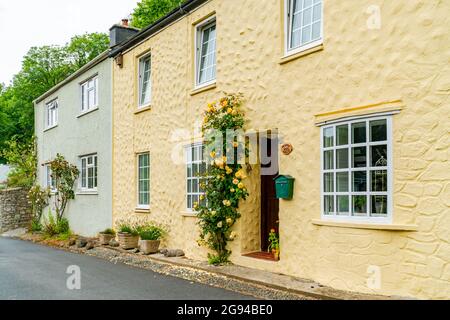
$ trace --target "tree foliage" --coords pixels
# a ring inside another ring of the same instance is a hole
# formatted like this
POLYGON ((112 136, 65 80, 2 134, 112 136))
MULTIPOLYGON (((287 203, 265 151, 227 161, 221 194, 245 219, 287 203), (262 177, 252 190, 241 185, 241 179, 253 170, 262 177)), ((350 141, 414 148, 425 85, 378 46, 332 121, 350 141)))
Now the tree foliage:
POLYGON ((164 16, 177 7, 184 1, 180 0, 142 0, 137 6, 132 14, 132 19, 131 26, 138 28, 143 28, 155 22, 164 16))
POLYGON ((36 177, 37 156, 36 151, 36 146, 34 137, 27 143, 22 142, 18 137, 14 137, 5 143, 6 147, 0 150, 0 155, 12 166, 12 170, 8 176, 7 186, 12 187, 24 187, 29 188, 34 184, 36 177))
MULTIPOLYGON (((52 46, 32 47, 23 59, 21 71, 14 76, 12 83, 8 86, 0 85, 0 150, 8 147, 6 143, 14 137, 15 142, 26 144, 30 142, 34 131, 34 110, 33 101, 81 67, 90 60, 104 51, 108 48, 108 35, 95 33, 73 37, 69 43, 64 46, 52 46)), ((0 163, 6 162, 5 158, 0 155, 0 163)))

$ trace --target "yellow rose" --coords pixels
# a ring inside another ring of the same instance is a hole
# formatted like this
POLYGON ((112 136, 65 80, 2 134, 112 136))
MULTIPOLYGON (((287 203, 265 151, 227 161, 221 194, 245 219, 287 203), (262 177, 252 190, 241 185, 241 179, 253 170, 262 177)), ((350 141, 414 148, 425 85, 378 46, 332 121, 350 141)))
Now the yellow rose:
POLYGON ((224 200, 223 203, 225 206, 231 206, 231 201, 227 200, 224 200))
POLYGON ((211 158, 215 158, 216 154, 215 150, 214 152, 213 150, 210 154, 211 158))
POLYGON ((212 211, 211 214, 213 216, 215 216, 217 212, 216 211, 212 211))
POLYGON ((228 100, 224 99, 221 103, 222 107, 224 108, 228 106, 228 100))
POLYGON ((239 184, 239 180, 238 179, 234 179, 233 182, 233 184, 238 185, 239 184))
POLYGON ((232 108, 228 108, 227 111, 228 114, 232 114, 233 110, 232 108))
POLYGON ((234 171, 232 169, 227 166, 226 166, 225 170, 226 168, 226 173, 229 174, 230 174, 234 171))
POLYGON ((221 220, 217 225, 218 228, 222 228, 223 224, 221 220))
POLYGON ((226 221, 228 225, 231 225, 233 222, 234 221, 230 218, 227 218, 226 221))
POLYGON ((200 197, 200 200, 204 200, 205 198, 204 194, 203 196, 202 194, 200 197))
POLYGON ((237 234, 236 232, 232 231, 230 234, 230 239, 232 240, 236 238, 237 234))
POLYGON ((241 177, 241 171, 237 171, 235 174, 236 177, 239 178, 241 177))
POLYGON ((242 182, 238 184, 238 188, 241 189, 243 189, 245 187, 243 183, 242 182))
POLYGON ((233 189, 232 187, 230 190, 231 193, 234 193, 235 191, 234 187, 233 189))

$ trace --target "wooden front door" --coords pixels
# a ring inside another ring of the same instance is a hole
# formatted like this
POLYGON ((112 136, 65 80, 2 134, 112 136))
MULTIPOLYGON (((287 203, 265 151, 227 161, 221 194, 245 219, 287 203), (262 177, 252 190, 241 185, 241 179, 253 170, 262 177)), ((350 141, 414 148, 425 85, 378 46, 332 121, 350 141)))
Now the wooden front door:
POLYGON ((263 138, 260 140, 261 160, 261 251, 267 251, 269 243, 268 238, 271 229, 276 229, 278 232, 279 216, 279 201, 276 197, 274 178, 278 176, 279 172, 278 161, 278 143, 277 139, 263 138))

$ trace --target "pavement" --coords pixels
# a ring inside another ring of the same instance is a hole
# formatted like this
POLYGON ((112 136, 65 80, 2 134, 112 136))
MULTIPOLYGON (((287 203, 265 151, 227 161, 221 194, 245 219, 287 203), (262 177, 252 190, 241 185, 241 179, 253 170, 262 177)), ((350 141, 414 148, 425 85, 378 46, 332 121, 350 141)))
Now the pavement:
POLYGON ((254 298, 249 296, 234 292, 161 274, 148 270, 136 268, 119 263, 115 264, 92 256, 76 254, 24 241, 5 238, 0 238, 0 300, 24 300, 28 299, 49 300, 59 299, 64 300, 84 299, 89 300, 128 300, 132 299, 139 300, 245 300, 254 298), (80 272, 80 289, 76 289, 78 283, 77 279, 78 267, 80 272), (73 290, 68 289, 67 282, 73 290))

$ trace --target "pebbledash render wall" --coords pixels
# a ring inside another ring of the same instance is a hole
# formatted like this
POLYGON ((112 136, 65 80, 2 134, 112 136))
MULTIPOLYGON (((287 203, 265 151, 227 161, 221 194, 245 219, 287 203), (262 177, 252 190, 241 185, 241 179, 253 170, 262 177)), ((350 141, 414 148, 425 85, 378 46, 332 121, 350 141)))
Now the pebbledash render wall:
MULTIPOLYGON (((81 156, 96 154, 98 158, 98 172, 97 176, 98 186, 96 191, 82 191, 79 177, 75 185, 75 199, 68 202, 65 215, 69 220, 71 230, 77 234, 85 236, 95 236, 101 231, 112 226, 112 184, 111 180, 112 164, 112 96, 111 92, 112 84, 112 61, 105 52, 73 75, 39 98, 35 103, 35 134, 37 138, 38 168, 38 181, 43 186, 47 186, 46 170, 45 164, 54 159, 58 153, 62 155, 72 164, 77 166, 81 173, 81 156), (80 84, 95 76, 98 76, 98 108, 85 113, 81 113, 81 93, 80 84), (45 105, 54 99, 58 99, 58 123, 56 127, 49 129, 45 128, 45 105)), ((48 214, 49 208, 44 208, 44 217, 48 214)), ((55 208, 51 207, 53 213, 55 208)))
POLYGON ((283 0, 254 1, 212 0, 123 54, 123 69, 115 64, 113 70, 113 221, 126 217, 144 218, 169 225, 170 231, 164 245, 185 250, 189 258, 205 260, 207 250, 197 245, 198 233, 196 217, 185 212, 185 165, 172 163, 173 149, 200 140, 199 129, 206 104, 223 96, 223 92, 243 92, 245 99, 244 109, 249 120, 245 127, 256 130, 275 129, 295 148, 291 155, 280 157, 280 172, 296 177, 294 199, 280 202, 281 261, 267 262, 241 256, 259 249, 259 188, 258 171, 255 166, 246 183, 251 195, 241 206, 242 217, 235 227, 239 237, 229 245, 233 252, 231 259, 235 264, 311 279, 335 288, 352 291, 420 298, 444 299, 450 297, 450 63, 449 1, 377 1, 381 9, 381 29, 369 29, 367 22, 370 17, 366 12, 373 0, 324 1, 324 44, 292 59, 283 59, 283 0), (393 138, 393 223, 388 225, 323 223, 321 216, 320 122, 353 115, 363 115, 392 110, 393 138), (195 93, 193 76, 194 24, 214 13, 217 20, 217 83, 206 90, 195 93), (151 160, 150 211, 136 210, 136 154, 149 151, 151 160), (137 112, 137 58, 149 52, 152 56, 152 106, 142 112, 137 112), (381 281, 380 289, 368 285, 373 270, 380 270, 381 281))

